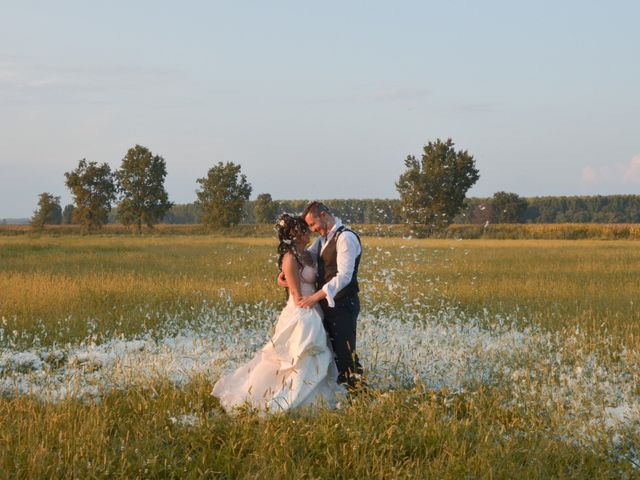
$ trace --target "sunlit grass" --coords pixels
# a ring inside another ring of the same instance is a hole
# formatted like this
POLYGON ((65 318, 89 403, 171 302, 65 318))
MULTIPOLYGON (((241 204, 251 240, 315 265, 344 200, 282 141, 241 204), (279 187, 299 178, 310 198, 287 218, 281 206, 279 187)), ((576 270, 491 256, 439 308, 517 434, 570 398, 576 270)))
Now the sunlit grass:
MULTIPOLYGON (((128 334, 155 321, 145 317, 150 310, 182 311, 204 300, 217 301, 223 289, 238 303, 281 302, 285 293, 275 285, 274 238, 234 239, 210 237, 167 237, 67 237, 30 239, 13 237, 0 238, 0 313, 14 327, 28 332, 38 322, 57 322, 65 319, 74 338, 87 334, 82 325, 89 319, 105 327, 117 321, 128 334)), ((530 321, 551 328, 577 325, 591 329, 604 328, 636 343, 640 329, 640 311, 633 302, 638 292, 637 280, 640 276, 640 243, 628 241, 499 241, 411 240, 365 238, 365 250, 362 264, 363 298, 373 304, 381 302, 398 305, 419 298, 438 307, 443 300, 468 310, 500 312, 519 312, 530 321)))
MULTIPOLYGON (((127 387, 106 391, 89 363, 77 370, 89 386, 95 381, 96 395, 50 402, 17 390, 0 398, 0 477, 204 478, 208 477, 339 478, 527 478, 632 478, 638 471, 637 424, 624 416, 634 415, 640 390, 640 316, 635 305, 640 275, 640 244, 632 241, 568 241, 426 240, 365 237, 361 276, 362 317, 360 339, 371 370, 403 376, 398 382, 377 380, 374 392, 339 410, 261 418, 248 412, 237 417, 226 417, 209 393, 217 377, 198 373, 183 385, 155 375, 150 381, 125 361, 127 387), (479 373, 461 388, 435 387, 436 377, 456 368, 463 373, 479 373), (401 322, 433 322, 442 316, 443 323, 415 332, 401 322), (451 351, 432 345, 421 354, 424 342, 439 338, 451 351), (391 338, 405 338, 406 345, 386 346, 391 338), (428 373, 412 379, 412 368, 428 373), (488 361, 497 351, 505 360, 488 361)), ((242 351, 239 362, 265 339, 241 336, 241 330, 255 323, 260 333, 284 302, 284 291, 276 286, 275 239, 168 236, 0 237, 0 383, 11 385, 12 366, 3 365, 2 352, 68 352, 32 375, 54 375, 58 364, 72 364, 71 349, 91 351, 91 345, 118 339, 145 338, 145 345, 155 345, 144 333, 160 337, 184 325, 204 347, 225 335, 228 348, 242 351)), ((158 352, 144 350, 131 362, 157 361, 158 352)), ((178 349, 164 361, 172 366, 183 352, 178 349)), ((226 368, 222 357, 211 369, 217 374, 226 368)))
POLYGON ((633 474, 632 465, 611 461, 606 443, 594 442, 588 449, 574 446, 547 434, 547 423, 534 416, 527 418, 502 406, 500 391, 482 388, 471 394, 453 397, 419 388, 381 394, 358 400, 338 412, 322 411, 310 416, 305 414, 279 415, 264 420, 248 413, 231 418, 220 413, 209 393, 211 385, 206 379, 195 380, 187 389, 178 390, 169 385, 154 385, 144 392, 133 390, 112 395, 99 405, 85 405, 75 402, 56 405, 21 399, 0 402, 0 434, 9 448, 0 452, 0 468, 15 475, 35 477, 176 478, 417 478, 539 478, 558 477, 573 478, 616 477, 633 474))

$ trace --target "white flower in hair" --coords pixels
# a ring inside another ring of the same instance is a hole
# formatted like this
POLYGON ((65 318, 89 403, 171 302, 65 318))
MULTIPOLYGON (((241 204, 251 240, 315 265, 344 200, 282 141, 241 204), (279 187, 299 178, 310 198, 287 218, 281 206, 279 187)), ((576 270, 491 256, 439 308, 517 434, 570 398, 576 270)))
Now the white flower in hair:
POLYGON ((283 242, 288 245, 291 245, 292 241, 289 239, 284 239, 283 242))

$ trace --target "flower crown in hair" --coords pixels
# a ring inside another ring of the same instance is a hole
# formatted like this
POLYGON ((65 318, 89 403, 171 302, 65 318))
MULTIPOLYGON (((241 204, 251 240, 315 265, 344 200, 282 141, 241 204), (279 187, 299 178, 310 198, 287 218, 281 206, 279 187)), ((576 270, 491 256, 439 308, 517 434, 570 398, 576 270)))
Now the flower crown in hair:
POLYGON ((279 241, 291 246, 294 239, 308 231, 308 227, 303 219, 298 215, 287 213, 282 213, 279 217, 274 227, 275 231, 277 232, 279 241))

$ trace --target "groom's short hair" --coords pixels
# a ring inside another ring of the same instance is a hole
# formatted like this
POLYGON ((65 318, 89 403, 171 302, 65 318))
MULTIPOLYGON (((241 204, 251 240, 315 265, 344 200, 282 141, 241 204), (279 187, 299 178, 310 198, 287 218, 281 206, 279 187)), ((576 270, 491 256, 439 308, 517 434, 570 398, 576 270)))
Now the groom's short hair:
POLYGON ((312 201, 306 206, 302 213, 302 218, 304 218, 310 213, 316 217, 320 216, 321 212, 325 212, 331 214, 329 208, 324 204, 318 201, 312 201))

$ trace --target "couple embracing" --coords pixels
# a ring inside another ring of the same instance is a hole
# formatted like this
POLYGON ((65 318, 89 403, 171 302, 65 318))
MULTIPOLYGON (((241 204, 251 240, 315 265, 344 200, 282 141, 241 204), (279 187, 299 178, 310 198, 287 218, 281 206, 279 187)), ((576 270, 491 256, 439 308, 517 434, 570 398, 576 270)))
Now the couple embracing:
POLYGON ((281 312, 269 341, 250 361, 216 383, 212 393, 218 397, 223 408, 229 412, 245 405, 264 412, 274 413, 306 406, 323 405, 333 408, 342 396, 360 387, 362 371, 356 352, 356 324, 360 308, 357 275, 362 250, 359 236, 349 229, 321 202, 310 202, 301 215, 282 214, 275 225, 279 241, 278 249, 279 285, 289 289, 287 305, 281 312), (320 235, 307 249, 311 232, 316 232, 320 235))

